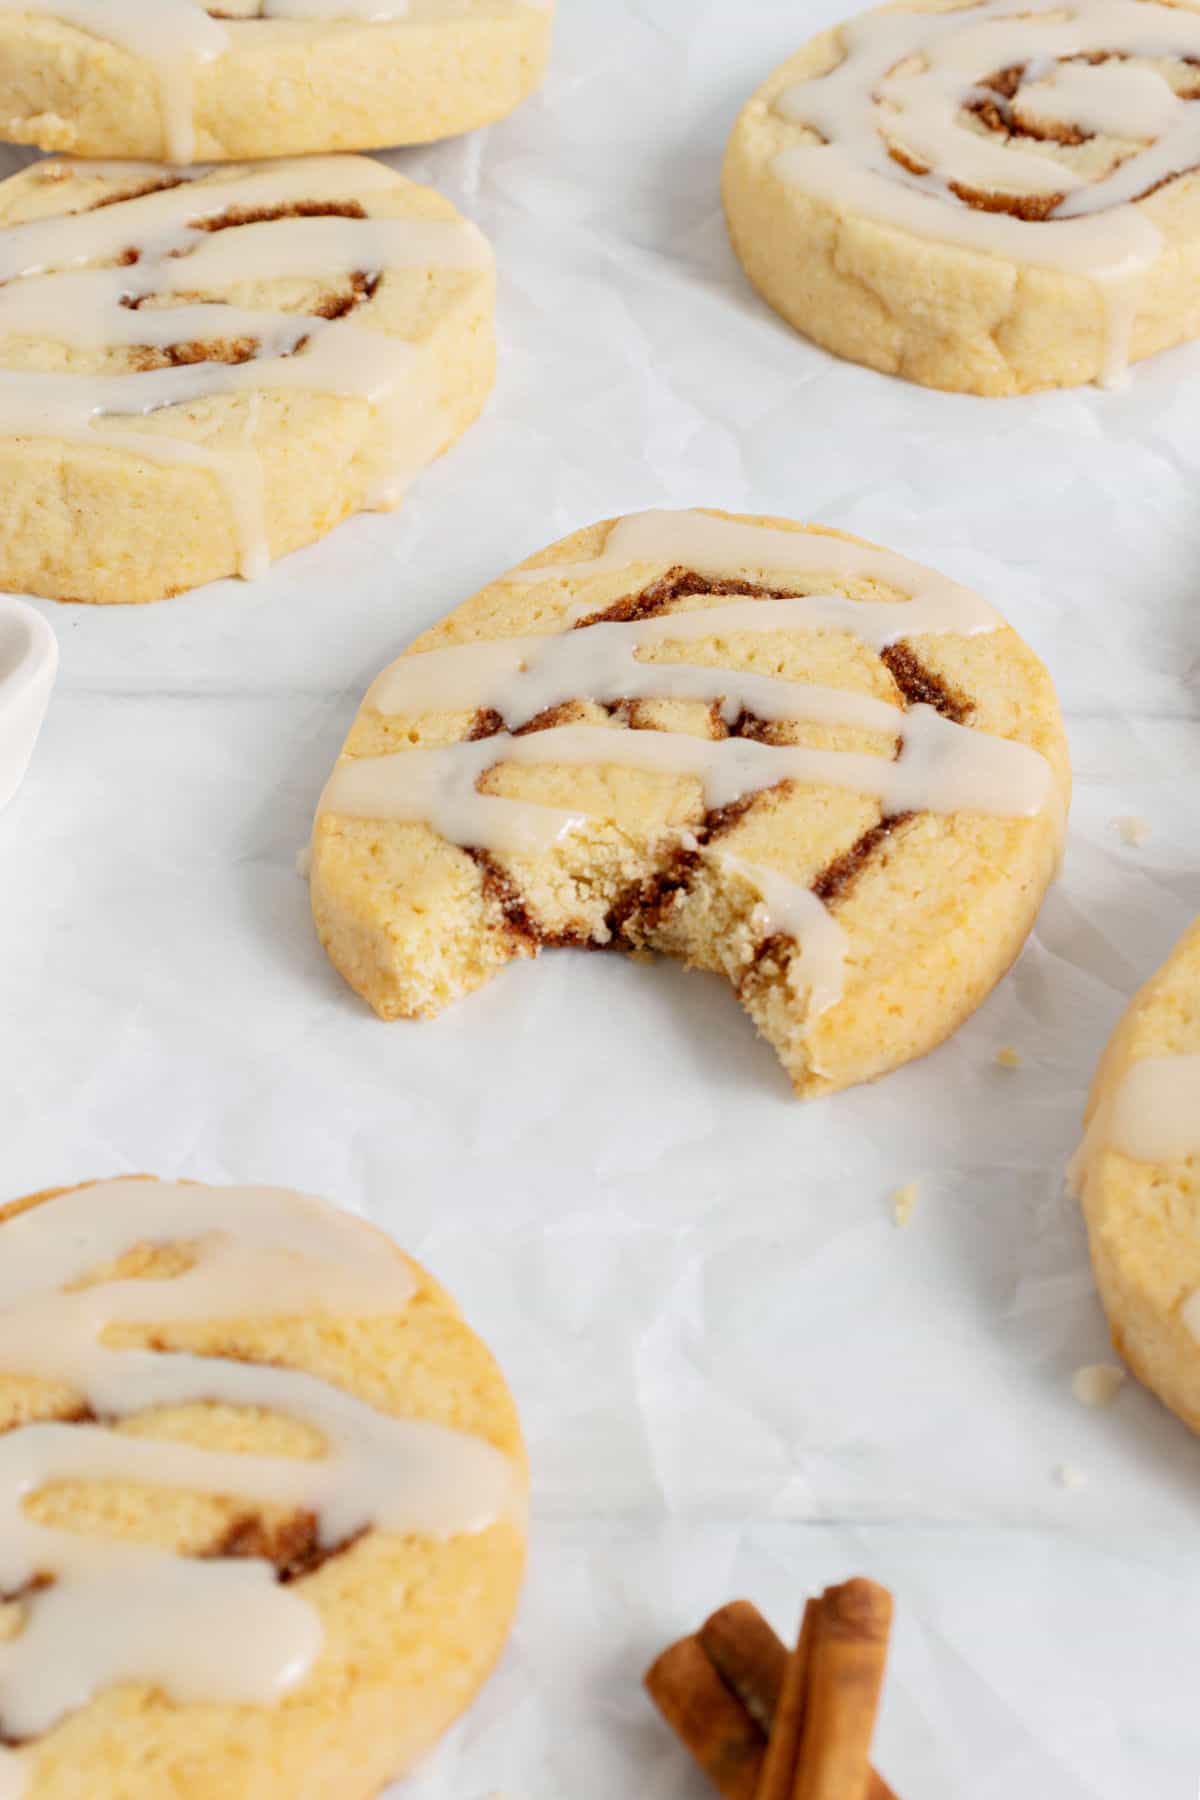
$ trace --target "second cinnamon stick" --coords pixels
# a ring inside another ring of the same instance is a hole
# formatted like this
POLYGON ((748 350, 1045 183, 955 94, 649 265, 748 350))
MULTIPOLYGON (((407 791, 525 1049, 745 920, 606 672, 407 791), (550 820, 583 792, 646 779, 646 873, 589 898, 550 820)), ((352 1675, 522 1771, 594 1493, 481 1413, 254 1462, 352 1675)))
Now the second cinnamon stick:
POLYGON ((882 1688, 892 1616, 892 1600, 887 1590, 865 1579, 855 1579, 824 1593, 813 1638, 808 1673, 805 1726, 790 1800, 867 1800, 871 1782, 870 1747, 882 1688))
POLYGON ((821 1602, 810 1599, 806 1605, 796 1647, 788 1661, 782 1691, 755 1800, 790 1800, 793 1791, 801 1745, 805 1729, 811 1659, 820 1621, 821 1602))

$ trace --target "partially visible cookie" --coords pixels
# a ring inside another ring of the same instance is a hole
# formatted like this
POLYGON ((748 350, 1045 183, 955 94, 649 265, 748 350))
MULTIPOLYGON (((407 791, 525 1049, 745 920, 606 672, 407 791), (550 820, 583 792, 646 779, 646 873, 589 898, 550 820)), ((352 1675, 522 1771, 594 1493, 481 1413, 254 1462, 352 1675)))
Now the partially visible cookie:
POLYGON ((1058 860, 1070 777, 1061 721, 1049 676, 1016 634, 978 597, 933 572, 852 538, 786 521, 687 512, 635 515, 578 532, 483 590, 423 637, 372 685, 317 811, 311 867, 312 904, 322 943, 344 977, 383 1017, 430 1017, 514 960, 554 944, 664 951, 726 976, 804 1096, 878 1076, 937 1045, 982 1000, 1019 952, 1058 860))
POLYGON ((426 142, 477 128, 505 116, 538 87, 550 47, 554 0, 220 0, 44 0, 27 0, 0 10, 0 138, 79 156, 145 158, 181 164, 377 148, 426 142))
POLYGON ((0 1796, 14 1800, 330 1800, 370 1800, 435 1742, 476 1693, 506 1641, 524 1558, 524 1459, 514 1406, 494 1362, 438 1286, 376 1230, 318 1201, 277 1189, 212 1188, 126 1179, 43 1193, 0 1210, 0 1796))
POLYGON ((315 540, 358 509, 395 506, 411 480, 476 418, 494 377, 494 266, 488 242, 446 200, 367 157, 334 157, 240 166, 187 176, 147 166, 42 161, 0 185, 0 588, 94 602, 150 601, 230 574, 257 575, 277 556, 315 540))
POLYGON ((1114 1345, 1137 1376, 1195 1431, 1200 1432, 1200 924, 1187 931, 1167 961, 1134 998, 1111 1039, 1098 1068, 1088 1106, 1086 1136, 1072 1167, 1072 1180, 1082 1202, 1098 1286, 1111 1324, 1114 1345))
POLYGON ((723 174, 724 203, 734 246, 753 284, 790 324, 835 354, 931 387, 1001 396, 1121 377, 1128 363, 1200 334, 1197 282, 1200 272, 1200 17, 1191 6, 1132 0, 1063 7, 1052 0, 980 0, 980 4, 903 0, 824 31, 774 72, 742 111, 728 145, 723 174))

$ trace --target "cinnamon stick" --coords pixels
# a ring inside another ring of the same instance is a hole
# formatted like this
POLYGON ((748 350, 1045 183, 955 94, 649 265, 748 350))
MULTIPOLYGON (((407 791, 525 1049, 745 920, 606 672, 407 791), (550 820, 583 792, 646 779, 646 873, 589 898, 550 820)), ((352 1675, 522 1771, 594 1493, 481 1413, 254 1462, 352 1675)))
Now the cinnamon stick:
POLYGON ((892 1600, 886 1589, 858 1577, 824 1593, 813 1632, 808 1671, 806 1714, 793 1787, 787 1800, 867 1800, 871 1774, 869 1754, 884 1675, 892 1617, 892 1600))
MULTIPOLYGON (((737 1600, 721 1608, 707 1619, 693 1639, 684 1640, 684 1645, 698 1644, 730 1695, 735 1697, 759 1732, 757 1757, 749 1756, 741 1778, 747 1785, 732 1790, 713 1777, 722 1793, 753 1794, 761 1776, 766 1746, 779 1706, 791 1654, 762 1613, 748 1600, 737 1600)), ((683 1648, 678 1644, 664 1654, 645 1679, 651 1696, 703 1768, 712 1745, 710 1722, 715 1717, 726 1718, 708 1676, 689 1651, 686 1658, 674 1656, 683 1648), (682 1708, 677 1702, 681 1684, 690 1704, 682 1708), (697 1750, 696 1743, 708 1743, 709 1751, 697 1750), (664 1687, 668 1697, 666 1706, 659 1699, 664 1687)), ((892 1788, 873 1770, 867 1800, 898 1800, 892 1788)))
POLYGON ((820 1624, 822 1602, 810 1599, 806 1604, 796 1647, 788 1660, 784 1681, 755 1800, 789 1800, 794 1790, 801 1744, 804 1737, 811 1663, 814 1645, 820 1624))
POLYGON ((695 1635, 670 1646, 651 1667, 643 1680, 650 1697, 725 1800, 754 1800, 766 1750, 766 1737, 739 1699, 725 1684, 695 1635))

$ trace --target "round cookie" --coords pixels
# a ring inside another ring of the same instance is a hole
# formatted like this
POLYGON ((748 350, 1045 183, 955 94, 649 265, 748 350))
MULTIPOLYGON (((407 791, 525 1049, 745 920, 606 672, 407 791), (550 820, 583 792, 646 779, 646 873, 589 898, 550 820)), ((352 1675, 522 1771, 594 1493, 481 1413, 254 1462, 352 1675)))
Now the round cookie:
POLYGON ((549 51, 555 0, 220 0, 104 0, 29 0, 0 9, 0 138, 79 156, 146 158, 180 164, 380 148, 426 142, 477 128, 505 116, 539 86, 549 51))
POLYGON ((1184 936, 1166 963, 1134 998, 1111 1039, 1098 1068, 1088 1105, 1086 1135, 1070 1175, 1086 1218, 1095 1273, 1116 1348, 1142 1382, 1195 1431, 1200 1432, 1200 925, 1198 921, 1184 936))
POLYGON ((494 265, 487 241, 444 198, 366 157, 336 157, 243 165, 185 177, 146 165, 39 162, 0 185, 0 587, 56 598, 102 602, 151 601, 232 573, 255 577, 276 557, 317 539, 356 510, 397 505, 409 481, 477 418, 494 379, 494 265))
POLYGON ((133 1178, 44 1193, 0 1210, 0 1793, 4 1800, 74 1800, 86 1769, 88 1800, 142 1799, 369 1800, 429 1748, 470 1701, 495 1662, 508 1632, 523 1571, 525 1467, 515 1408, 494 1362, 441 1289, 375 1229, 318 1201, 276 1189, 216 1189, 133 1178))
POLYGON ((741 113, 727 147, 723 199, 734 247, 756 289, 795 328, 838 355, 935 388, 1002 396, 1121 377, 1128 363, 1200 334, 1200 76, 1200 18, 1194 10, 1153 0, 1098 0, 1066 9, 1055 0, 991 0, 948 7, 939 0, 907 0, 825 31, 773 73, 741 113))
POLYGON ((662 951, 726 975, 802 1096, 876 1077, 935 1046, 981 1002, 1020 950, 1058 860, 1070 777, 1061 719, 1046 670, 983 600, 933 572, 843 535, 784 521, 687 511, 636 515, 581 530, 483 590, 423 637, 371 687, 317 811, 310 888, 320 939, 341 974, 384 1018, 431 1016, 513 960, 551 944, 662 951))

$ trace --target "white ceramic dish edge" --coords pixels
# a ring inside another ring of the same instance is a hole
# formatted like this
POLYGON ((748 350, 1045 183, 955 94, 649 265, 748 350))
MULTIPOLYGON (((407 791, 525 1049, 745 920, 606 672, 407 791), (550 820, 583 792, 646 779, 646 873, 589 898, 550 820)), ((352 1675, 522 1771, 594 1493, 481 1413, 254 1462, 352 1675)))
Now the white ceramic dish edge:
POLYGON ((55 634, 43 616, 26 602, 0 595, 0 811, 13 799, 27 772, 44 718, 58 669, 59 655, 55 634))

